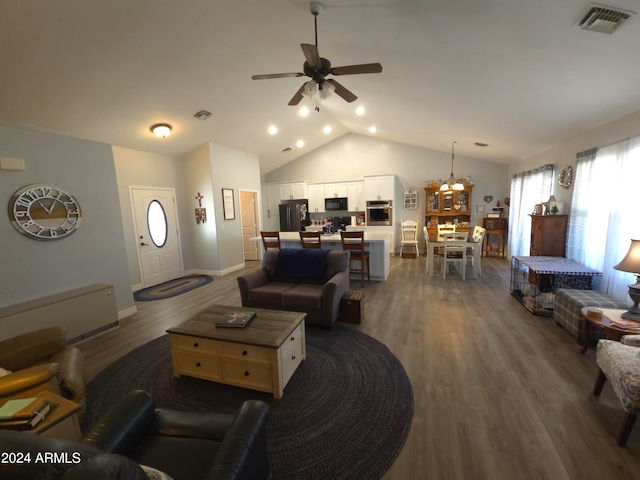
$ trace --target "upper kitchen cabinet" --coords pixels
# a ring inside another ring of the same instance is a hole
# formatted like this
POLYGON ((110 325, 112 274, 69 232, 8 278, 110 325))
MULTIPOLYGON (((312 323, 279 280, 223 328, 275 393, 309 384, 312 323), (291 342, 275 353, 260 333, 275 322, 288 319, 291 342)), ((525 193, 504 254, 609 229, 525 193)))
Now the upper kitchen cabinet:
POLYGON ((364 181, 357 181, 355 182, 349 182, 347 186, 348 190, 347 192, 348 206, 348 211, 353 212, 365 211, 366 203, 364 192, 364 181))
POLYGON ((308 199, 308 193, 307 182, 291 182, 280 184, 280 200, 304 199, 308 199))
POLYGON ((325 184, 308 184, 309 213, 325 213, 325 184))
POLYGON ((343 183, 332 183, 324 184, 325 198, 343 198, 348 196, 348 188, 347 183, 341 182, 343 183))
POLYGON ((395 175, 381 175, 379 176, 365 176, 364 182, 365 200, 393 200, 395 193, 395 175))

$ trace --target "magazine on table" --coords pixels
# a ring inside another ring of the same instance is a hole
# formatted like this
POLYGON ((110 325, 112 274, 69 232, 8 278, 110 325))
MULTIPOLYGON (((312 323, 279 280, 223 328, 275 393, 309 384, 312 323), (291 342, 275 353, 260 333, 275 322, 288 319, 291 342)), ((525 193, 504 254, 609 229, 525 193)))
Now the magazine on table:
POLYGON ((253 318, 257 314, 254 312, 247 312, 231 311, 227 312, 219 319, 215 323, 216 327, 229 327, 244 328, 253 318))

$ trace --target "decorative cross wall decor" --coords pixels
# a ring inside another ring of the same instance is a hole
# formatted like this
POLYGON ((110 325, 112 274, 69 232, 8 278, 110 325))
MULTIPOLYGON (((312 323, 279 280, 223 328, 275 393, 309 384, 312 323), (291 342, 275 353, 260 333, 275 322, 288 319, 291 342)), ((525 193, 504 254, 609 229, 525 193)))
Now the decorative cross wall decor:
POLYGON ((195 213, 196 223, 198 224, 207 222, 206 221, 206 208, 202 208, 202 199, 205 197, 199 193, 201 192, 198 192, 197 196, 194 198, 199 201, 198 202, 199 208, 195 208, 195 213))

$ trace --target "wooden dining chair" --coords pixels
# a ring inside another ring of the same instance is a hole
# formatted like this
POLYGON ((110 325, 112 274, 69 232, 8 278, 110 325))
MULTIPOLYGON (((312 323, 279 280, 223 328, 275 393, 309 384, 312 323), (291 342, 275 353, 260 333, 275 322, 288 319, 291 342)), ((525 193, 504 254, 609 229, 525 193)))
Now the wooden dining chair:
POLYGON ((405 253, 405 249, 408 249, 409 253, 412 257, 419 258, 418 241, 417 234, 418 224, 418 220, 406 220, 401 223, 401 236, 402 234, 401 243, 400 256, 404 257, 405 253))
POLYGON ((299 231, 301 244, 302 248, 321 249, 321 232, 301 231, 300 233, 299 231))
POLYGON ((444 241, 443 246, 442 267, 443 279, 446 279, 446 276, 449 264, 452 263, 456 265, 460 272, 463 280, 466 280, 466 256, 467 248, 468 232, 450 232, 443 235, 444 241))
POLYGON ((480 226, 475 225, 471 237, 467 245, 467 261, 471 260, 472 267, 474 268, 474 278, 478 278, 475 276, 481 274, 481 259, 483 248, 483 243, 486 229, 480 226))
POLYGON ((370 282, 370 253, 365 251, 364 236, 364 232, 340 232, 343 251, 344 250, 350 252, 350 271, 354 273, 360 273, 362 288, 364 288, 364 275, 367 274, 367 278, 370 282), (354 260, 360 261, 360 269, 351 268, 351 261, 354 260))
POLYGON ((270 249, 279 249, 281 248, 279 232, 278 231, 272 232, 274 231, 262 231, 260 232, 262 239, 263 245, 265 250, 270 249))

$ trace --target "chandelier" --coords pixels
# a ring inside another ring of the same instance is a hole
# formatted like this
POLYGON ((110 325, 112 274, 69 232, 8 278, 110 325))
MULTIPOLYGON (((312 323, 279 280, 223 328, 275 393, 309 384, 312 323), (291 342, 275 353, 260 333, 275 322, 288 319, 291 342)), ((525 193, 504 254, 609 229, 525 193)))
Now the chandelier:
POLYGON ((453 165, 455 156, 454 153, 454 145, 458 142, 454 141, 452 143, 451 172, 449 179, 441 185, 440 190, 443 191, 453 191, 451 190, 459 191, 464 190, 464 185, 459 181, 455 179, 453 171, 453 165))

